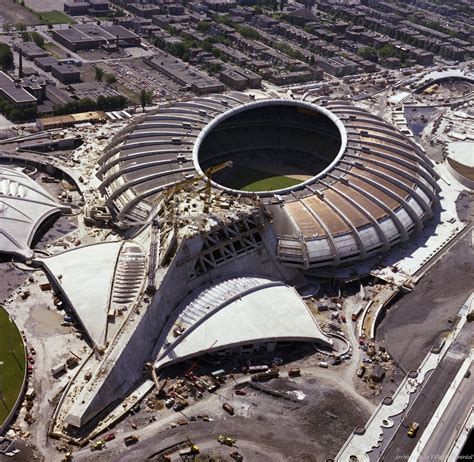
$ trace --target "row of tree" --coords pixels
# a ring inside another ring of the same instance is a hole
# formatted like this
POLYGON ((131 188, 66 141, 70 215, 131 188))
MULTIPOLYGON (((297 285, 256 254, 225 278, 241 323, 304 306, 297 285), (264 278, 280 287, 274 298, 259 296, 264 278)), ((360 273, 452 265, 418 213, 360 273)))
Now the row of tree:
POLYGON ((402 63, 408 58, 407 53, 403 50, 400 49, 389 43, 378 49, 378 50, 372 47, 366 47, 360 48, 357 52, 358 55, 364 58, 376 63, 392 57, 396 57, 400 59, 402 63))
POLYGON ((79 100, 70 102, 60 106, 55 106, 53 111, 55 115, 61 115, 99 110, 111 111, 112 110, 120 110, 127 106, 128 102, 127 98, 122 95, 115 95, 111 96, 99 96, 96 101, 89 98, 82 98, 79 100))
POLYGON ((21 34, 22 40, 25 42, 29 41, 33 41, 35 44, 41 48, 44 48, 45 44, 45 40, 43 36, 37 32, 34 31, 32 32, 23 31, 21 34))
POLYGON ((36 109, 31 108, 29 109, 17 109, 14 105, 4 98, 5 97, 0 96, 0 113, 4 114, 6 118, 14 122, 23 122, 31 120, 36 118, 36 109))
POLYGON ((3 70, 11 68, 13 66, 14 60, 13 54, 10 48, 7 44, 3 43, 0 43, 0 68, 3 70))
POLYGON ((105 73, 103 69, 99 67, 95 67, 95 80, 99 82, 103 82, 104 80, 107 85, 112 85, 116 83, 117 79, 115 75, 110 73, 105 73))

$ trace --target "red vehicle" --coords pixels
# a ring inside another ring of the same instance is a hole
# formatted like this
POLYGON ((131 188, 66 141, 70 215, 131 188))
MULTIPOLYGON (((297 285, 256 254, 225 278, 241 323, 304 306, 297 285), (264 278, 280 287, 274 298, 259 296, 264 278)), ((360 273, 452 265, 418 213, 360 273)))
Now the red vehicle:
POLYGON ((111 441, 115 439, 115 433, 111 433, 107 434, 103 439, 106 443, 107 442, 111 441))
POLYGON ((344 314, 342 313, 341 312, 340 317, 341 321, 345 323, 346 323, 346 318, 344 314))
POLYGON ((242 395, 240 396, 246 395, 246 392, 243 390, 237 389, 235 392, 236 395, 242 395))

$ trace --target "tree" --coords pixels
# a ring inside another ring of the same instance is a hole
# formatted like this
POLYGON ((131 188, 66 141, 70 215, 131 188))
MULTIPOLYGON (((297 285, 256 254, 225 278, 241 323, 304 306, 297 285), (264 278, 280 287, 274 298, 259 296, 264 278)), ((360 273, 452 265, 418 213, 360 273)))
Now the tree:
POLYGON ((200 21, 197 26, 197 30, 200 32, 209 32, 209 31, 211 28, 211 23, 207 21, 200 21))
POLYGON ((385 58, 393 57, 398 56, 399 53, 396 47, 389 43, 386 43, 379 51, 379 53, 380 57, 385 58))
POLYGON ((95 67, 95 80, 99 82, 102 82, 104 75, 104 71, 99 67, 95 67))
POLYGON ((4 23, 6 24, 3 24, 3 31, 8 34, 11 30, 12 28, 12 24, 8 23, 4 23))
POLYGON ((16 30, 20 32, 25 31, 26 31, 26 25, 20 22, 16 24, 16 30))
POLYGON ((142 89, 139 96, 141 106, 142 106, 143 111, 145 111, 145 107, 153 102, 153 91, 144 89, 142 89))
POLYGON ((370 47, 363 47, 357 50, 357 55, 374 62, 378 62, 378 56, 377 52, 374 48, 370 47))
POLYGON ((221 71, 222 67, 221 64, 217 63, 214 63, 210 65, 209 64, 208 71, 210 75, 214 75, 221 71))
POLYGON ((117 82, 117 78, 116 77, 114 74, 106 74, 105 79, 106 84, 108 85, 112 85, 117 82))
POLYGON ((21 37, 23 42, 27 42, 30 41, 30 34, 28 32, 24 31, 22 32, 21 33, 21 37))
POLYGON ((10 48, 7 44, 1 43, 0 44, 0 68, 4 70, 5 69, 10 68, 13 64, 14 61, 13 54, 10 48))
POLYGON ((35 44, 41 48, 44 48, 45 41, 44 37, 40 34, 36 32, 31 32, 30 35, 31 38, 35 44))

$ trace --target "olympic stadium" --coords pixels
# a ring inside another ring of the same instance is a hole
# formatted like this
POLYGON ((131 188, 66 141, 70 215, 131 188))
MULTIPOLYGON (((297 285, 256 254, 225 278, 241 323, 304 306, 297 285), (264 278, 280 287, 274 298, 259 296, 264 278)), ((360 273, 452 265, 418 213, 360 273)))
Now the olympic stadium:
POLYGON ((146 219, 161 193, 186 178, 201 175, 210 167, 230 160, 234 163, 211 178, 212 187, 217 194, 225 193, 236 198, 256 196, 273 218, 273 227, 278 238, 275 254, 282 263, 302 268, 339 264, 365 258, 406 240, 411 233, 422 228, 424 220, 431 217, 437 191, 436 174, 421 149, 380 118, 344 102, 325 101, 323 106, 302 101, 274 99, 255 101, 242 93, 227 96, 211 97, 176 103, 160 110, 118 137, 101 159, 98 175, 102 180, 101 190, 107 198, 106 202, 116 219, 129 222, 146 219))
MULTIPOLYGON (((438 193, 437 176, 421 148, 382 119, 345 101, 270 98, 236 92, 173 102, 143 116, 116 135, 101 155, 96 168, 100 202, 85 205, 85 220, 89 225, 112 227, 116 233, 105 241, 76 247, 51 256, 34 255, 32 264, 43 268, 56 293, 60 294, 77 318, 94 349, 65 389, 51 421, 50 435, 79 441, 97 423, 96 431, 107 427, 125 411, 118 405, 128 396, 141 396, 159 383, 161 372, 171 365, 207 354, 246 356, 261 351, 272 352, 280 346, 314 343, 331 350, 334 337, 321 329, 296 288, 308 273, 355 264, 410 239, 433 215, 438 193), (153 381, 143 379, 145 363, 151 365, 153 381)), ((27 247, 21 254, 30 256, 27 247)))

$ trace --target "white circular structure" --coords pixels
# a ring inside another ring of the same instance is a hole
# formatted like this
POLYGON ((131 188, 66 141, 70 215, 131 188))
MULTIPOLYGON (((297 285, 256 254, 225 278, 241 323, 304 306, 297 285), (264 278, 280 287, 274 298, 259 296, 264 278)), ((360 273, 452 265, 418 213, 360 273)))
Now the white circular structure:
MULTIPOLYGON (((272 99, 255 101, 245 94, 235 92, 224 95, 212 95, 170 104, 149 115, 116 138, 106 150, 99 162, 98 177, 103 181, 100 190, 117 222, 141 222, 146 219, 164 192, 187 178, 201 177, 206 169, 200 158, 200 151, 216 130, 225 127, 225 137, 216 139, 216 146, 212 147, 211 166, 230 159, 251 148, 255 134, 255 147, 269 149, 267 158, 271 159, 273 151, 281 164, 285 159, 279 149, 284 153, 294 145, 298 155, 319 155, 326 149, 313 150, 315 144, 328 138, 322 127, 328 127, 330 137, 340 143, 307 178, 286 187, 245 191, 231 186, 220 178, 213 176, 212 187, 220 193, 224 191, 238 199, 249 194, 258 198, 272 218, 272 226, 277 238, 275 252, 277 257, 283 264, 300 268, 341 265, 366 258, 407 240, 412 233, 422 228, 425 220, 433 216, 433 206, 437 199, 437 176, 421 148, 380 118, 345 101, 325 101, 318 105, 301 101, 272 99), (273 107, 277 112, 289 108, 306 113, 316 121, 314 126, 300 118, 298 124, 271 119, 273 107), (244 123, 245 127, 239 131, 232 126, 244 123), (253 110, 251 123, 244 120, 253 110), (272 132, 269 127, 274 125, 279 128, 272 132), (263 127, 261 135, 257 136, 259 127, 263 127)), ((222 174, 232 177, 233 168, 223 170, 222 174)), ((288 166, 294 161, 289 153, 288 166)))
MULTIPOLYGON (((200 175, 206 175, 200 164, 200 153, 206 141, 211 134, 225 122, 232 121, 238 115, 244 115, 250 112, 260 111, 266 108, 302 108, 309 112, 323 116, 332 122, 337 129, 340 138, 339 148, 336 154, 330 158, 332 158, 331 162, 321 171, 304 181, 300 182, 294 186, 263 191, 245 191, 227 187, 211 179, 211 184, 215 187, 232 194, 267 196, 278 194, 285 194, 304 187, 309 184, 314 183, 317 179, 322 177, 333 168, 344 154, 347 144, 347 134, 344 126, 337 116, 325 108, 308 102, 293 100, 288 100, 270 99, 247 103, 228 110, 214 119, 201 131, 194 144, 193 151, 193 162, 196 169, 200 175)), ((274 120, 266 121, 274 124, 278 129, 286 129, 279 118, 276 116, 274 120)), ((262 130, 262 124, 257 121, 250 121, 255 124, 254 130, 262 130)), ((270 148, 275 149, 275 140, 261 140, 269 143, 270 148)), ((294 129, 294 125, 286 128, 290 129, 294 129)), ((255 146, 255 151, 259 147, 255 146)))

